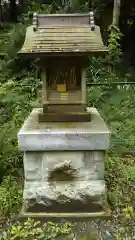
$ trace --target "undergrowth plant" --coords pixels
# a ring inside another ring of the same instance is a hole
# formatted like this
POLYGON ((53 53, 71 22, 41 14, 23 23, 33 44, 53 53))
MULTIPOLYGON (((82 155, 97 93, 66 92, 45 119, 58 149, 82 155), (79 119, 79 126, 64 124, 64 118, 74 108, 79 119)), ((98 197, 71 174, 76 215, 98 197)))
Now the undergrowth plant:
POLYGON ((8 216, 15 215, 18 213, 21 207, 22 201, 22 184, 21 180, 17 180, 19 179, 11 176, 7 176, 7 178, 6 176, 0 186, 0 219, 5 218, 8 216))
POLYGON ((135 220, 135 215, 134 208, 130 205, 128 204, 123 210, 121 216, 117 215, 114 220, 114 222, 117 227, 117 229, 115 235, 115 239, 118 240, 134 240, 135 238, 135 224, 134 226, 135 220))
POLYGON ((113 154, 106 159, 106 172, 105 176, 108 188, 108 200, 112 207, 112 209, 118 209, 121 211, 127 207, 129 205, 134 208, 135 188, 134 184, 135 174, 135 161, 134 157, 128 156, 122 158, 122 157, 117 155, 117 156, 113 154))
POLYGON ((8 173, 14 168, 20 168, 22 164, 22 155, 19 153, 17 141, 17 133, 23 122, 28 115, 34 107, 39 106, 39 103, 37 97, 37 92, 40 87, 40 81, 34 77, 34 73, 27 73, 23 72, 18 76, 14 77, 10 79, 6 82, 0 85, 0 132, 1 130, 0 138, 0 171, 3 167, 8 173))
MULTIPOLYGON (((87 229, 88 231, 87 233, 83 233, 83 236, 82 234, 78 232, 75 233, 74 224, 67 222, 56 223, 52 222, 41 223, 40 221, 36 221, 33 219, 28 218, 30 219, 23 221, 25 222, 19 222, 19 221, 12 225, 8 230, 2 231, 0 233, 0 240, 57 240, 55 239, 61 240, 65 239, 66 240, 100 240, 107 239, 104 234, 104 229, 100 228, 97 224, 96 226, 97 226, 94 231, 94 228, 93 230, 87 229)), ((131 207, 127 207, 124 211, 124 221, 121 222, 121 225, 118 221, 118 219, 116 219, 115 224, 117 227, 114 234, 110 239, 121 240, 125 239, 128 240, 134 240, 134 230, 135 230, 134 226, 131 221, 135 216, 131 207)), ((110 222, 110 226, 113 226, 114 222, 110 222)))
POLYGON ((120 40, 122 36, 121 32, 120 31, 119 27, 118 27, 114 25, 110 25, 108 29, 109 33, 108 42, 109 55, 108 53, 107 58, 109 65, 111 64, 112 66, 116 67, 116 63, 117 65, 120 61, 120 58, 122 54, 121 46, 120 41, 120 40))
MULTIPOLYGON (((106 179, 108 190, 108 198, 111 208, 119 211, 118 216, 123 213, 123 227, 118 229, 116 236, 117 240, 124 239, 126 227, 127 225, 127 230, 132 231, 129 227, 134 220, 134 207, 135 191, 134 187, 135 173, 135 158, 130 156, 121 157, 121 152, 126 148, 133 148, 135 144, 135 113, 134 109, 135 103, 135 86, 110 85, 114 82, 127 81, 134 81, 135 71, 133 68, 124 74, 118 69, 122 55, 120 42, 121 34, 119 28, 110 25, 109 32, 108 45, 109 53, 104 57, 93 57, 89 59, 88 72, 88 77, 91 82, 98 83, 98 82, 111 84, 108 86, 88 87, 88 105, 97 107, 105 121, 108 125, 111 131, 111 146, 119 150, 120 156, 114 154, 110 155, 106 161, 106 179)), ((16 172, 22 168, 22 156, 18 150, 17 137, 17 133, 25 119, 34 107, 40 106, 37 97, 37 92, 40 87, 40 80, 36 77, 35 63, 22 59, 17 56, 17 52, 23 43, 27 22, 11 25, 8 35, 8 42, 3 44, 3 51, 6 53, 4 58, 0 60, 0 182, 2 182, 0 186, 0 217, 10 216, 17 213, 20 209, 22 198, 22 183, 18 181, 16 172), (5 177, 10 173, 14 176, 5 177)), ((8 231, 4 231, 0 236, 0 240, 24 240, 30 239, 42 240, 55 239, 59 236, 64 238, 75 239, 71 232, 72 225, 65 223, 59 225, 51 223, 47 223, 41 228, 40 224, 29 219, 25 224, 18 223, 12 226, 8 231)), ((33 14, 34 11, 42 13, 49 13, 53 10, 51 6, 42 5, 42 10, 40 5, 40 1, 30 1, 27 17, 33 14)), ((58 11, 73 12, 69 3, 64 9, 57 9, 58 11)), ((89 10, 87 4, 82 4, 85 11, 89 10)), ((77 11, 83 10, 79 7, 77 11)))
POLYGON ((68 239, 72 240, 74 239, 74 235, 72 233, 72 224, 68 222, 63 223, 59 224, 51 222, 48 222, 42 225, 40 221, 34 221, 33 219, 29 219, 23 223, 19 223, 19 222, 11 227, 10 229, 1 233, 0 240, 43 240, 55 240, 59 238, 59 239, 63 239, 63 238, 68 240, 68 239))

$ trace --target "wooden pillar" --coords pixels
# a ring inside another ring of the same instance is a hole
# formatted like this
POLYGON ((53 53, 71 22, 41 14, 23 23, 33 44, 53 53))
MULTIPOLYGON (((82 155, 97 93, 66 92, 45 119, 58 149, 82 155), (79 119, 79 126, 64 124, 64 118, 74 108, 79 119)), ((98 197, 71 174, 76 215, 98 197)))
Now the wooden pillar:
POLYGON ((81 78, 81 82, 82 96, 82 104, 86 104, 86 70, 84 67, 82 70, 81 78))
POLYGON ((46 112, 48 109, 47 103, 48 105, 47 96, 47 87, 46 89, 47 85, 47 82, 46 84, 47 78, 46 73, 46 69, 42 69, 41 75, 42 85, 42 96, 43 108, 43 112, 46 112))

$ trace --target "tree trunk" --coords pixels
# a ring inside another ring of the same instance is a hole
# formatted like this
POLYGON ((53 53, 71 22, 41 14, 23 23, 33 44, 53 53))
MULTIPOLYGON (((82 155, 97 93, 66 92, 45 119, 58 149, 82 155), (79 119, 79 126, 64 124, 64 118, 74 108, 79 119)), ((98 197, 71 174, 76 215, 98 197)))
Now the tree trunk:
POLYGON ((93 5, 93 0, 88 0, 88 5, 89 9, 93 10, 92 9, 94 4, 93 5))
POLYGON ((2 20, 2 7, 1 0, 0 1, 0 27, 2 23, 3 18, 2 20))
POLYGON ((113 20, 112 25, 118 26, 119 24, 120 9, 121 5, 121 0, 114 0, 113 16, 113 20))
POLYGON ((14 22, 17 22, 17 18, 18 14, 17 13, 17 9, 16 0, 10 0, 10 20, 14 22))
POLYGON ((20 3, 23 7, 24 1, 24 0, 20 0, 20 3))

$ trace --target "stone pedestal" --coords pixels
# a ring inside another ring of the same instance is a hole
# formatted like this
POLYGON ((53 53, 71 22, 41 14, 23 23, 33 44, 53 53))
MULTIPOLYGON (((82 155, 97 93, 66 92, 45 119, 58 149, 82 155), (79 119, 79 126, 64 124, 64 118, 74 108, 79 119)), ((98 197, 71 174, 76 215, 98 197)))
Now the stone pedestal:
POLYGON ((23 198, 23 213, 32 216, 32 214, 49 214, 56 215, 57 213, 73 215, 88 213, 100 213, 104 211, 106 196, 106 191, 104 179, 104 165, 106 152, 109 146, 110 133, 103 120, 95 108, 88 108, 87 111, 91 113, 91 122, 57 123, 52 122, 47 123, 38 123, 38 116, 42 111, 42 109, 34 109, 22 127, 18 134, 18 142, 20 150, 24 152, 24 160, 25 180, 23 198))

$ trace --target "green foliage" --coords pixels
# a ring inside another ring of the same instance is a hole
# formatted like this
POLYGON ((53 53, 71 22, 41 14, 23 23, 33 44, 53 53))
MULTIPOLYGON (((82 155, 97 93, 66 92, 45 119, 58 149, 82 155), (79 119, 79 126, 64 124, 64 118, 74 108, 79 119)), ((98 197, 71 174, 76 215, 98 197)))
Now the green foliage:
POLYGON ((112 26, 110 26, 110 34, 108 42, 109 54, 104 58, 99 57, 98 59, 94 57, 89 60, 88 75, 90 81, 96 83, 101 82, 105 83, 110 84, 110 86, 95 86, 88 88, 88 102, 89 106, 98 106, 103 117, 109 125, 111 130, 112 136, 112 144, 116 146, 121 145, 128 147, 134 146, 134 133, 135 135, 134 126, 134 121, 135 115, 133 110, 135 104, 134 89, 135 91, 134 85, 111 85, 115 82, 127 82, 133 80, 134 70, 130 68, 129 71, 124 73, 119 71, 116 67, 121 66, 117 64, 120 62, 121 52, 119 41, 121 36, 119 29, 112 26))
POLYGON ((74 1, 69 1, 63 6, 61 6, 59 7, 57 12, 60 13, 70 13, 85 12, 89 12, 88 4, 87 1, 83 0, 78 1, 76 0, 72 0, 74 1))
MULTIPOLYGON (((112 90, 112 87, 115 91, 115 86, 110 85, 115 82, 118 82, 123 81, 121 82, 128 80, 128 79, 125 73, 125 76, 124 73, 120 73, 120 71, 115 67, 114 66, 119 63, 118 62, 117 60, 118 60, 120 56, 116 54, 116 55, 114 54, 110 48, 109 52, 105 58, 100 58, 102 57, 97 58, 93 57, 94 58, 89 59, 88 74, 89 79, 96 83, 97 82, 98 84, 98 82, 110 84, 106 90, 109 92, 109 89, 112 90), (115 61, 111 60, 113 59, 113 56, 115 59, 115 61), (115 58, 114 56, 115 55, 115 58)), ((104 91, 103 87, 102 88, 104 91)))
MULTIPOLYGON (((135 89, 133 85, 129 86, 125 85, 125 86, 116 85, 118 86, 109 85, 111 86, 93 86, 88 89, 88 102, 89 106, 93 106, 97 107, 101 114, 103 118, 108 124, 111 131, 111 146, 115 151, 119 152, 120 156, 113 155, 107 159, 106 164, 106 179, 108 187, 108 196, 110 204, 113 206, 113 209, 117 207, 125 207, 127 203, 133 204, 134 200, 134 189, 135 169, 134 167, 135 163, 135 159, 127 156, 124 158, 121 157, 122 152, 126 150, 127 148, 134 147, 134 141, 135 131, 134 122, 135 114, 134 110, 135 102, 135 97, 134 95, 135 89)), ((88 70, 89 75, 94 82, 98 81, 102 82, 111 83, 119 81, 124 81, 128 82, 132 75, 133 71, 132 69, 126 74, 121 76, 118 72, 108 68, 108 65, 105 69, 105 64, 101 58, 96 59, 92 57, 91 61, 91 65, 88 70), (111 73, 109 76, 109 72, 111 73)))
POLYGON ((124 208, 128 205, 130 204, 131 206, 134 204, 135 190, 134 186, 135 172, 135 159, 132 157, 127 156, 126 158, 119 157, 114 155, 111 156, 110 155, 106 161, 106 180, 108 187, 108 195, 109 201, 113 207, 114 208, 119 207, 124 208))
POLYGON ((86 0, 78 0, 80 1, 76 0, 72 0, 74 1, 71 1, 71 8, 72 10, 70 11, 75 12, 89 12, 88 4, 86 0))
POLYGON ((37 1, 32 1, 30 5, 30 7, 29 5, 27 10, 28 12, 28 16, 31 17, 34 12, 40 13, 40 14, 44 13, 45 14, 49 14, 50 13, 52 8, 52 4, 48 5, 44 4, 41 5, 40 1, 35 2, 37 1))
POLYGON ((17 52, 20 48, 24 40, 26 27, 26 24, 19 23, 15 25, 10 25, 6 32, 4 33, 6 38, 6 39, 2 40, 5 42, 1 42, 0 45, 1 51, 4 55, 4 57, 1 61, 0 59, 0 83, 7 81, 7 79, 11 78, 11 74, 20 67, 19 64, 19 57, 17 56, 17 52), (1 46, 2 43, 2 48, 1 46))
POLYGON ((4 218, 11 215, 13 216, 14 214, 18 213, 19 210, 21 206, 22 202, 22 185, 21 180, 15 179, 17 178, 10 176, 6 176, 8 177, 5 177, 1 185, 0 186, 0 218, 4 217, 4 218))
POLYGON ((121 78, 123 82, 123 77, 125 78, 126 77, 121 75, 121 74, 119 70, 117 72, 117 66, 119 66, 122 54, 121 48, 120 41, 122 35, 118 27, 111 25, 108 30, 109 31, 108 44, 108 52, 104 58, 102 57, 97 57, 99 58, 93 57, 89 58, 89 62, 87 72, 87 74, 90 80, 91 80, 94 82, 101 81, 99 82, 110 83, 117 82, 121 80, 121 78))
MULTIPOLYGON (((119 29, 114 29, 111 25, 110 29, 110 34, 108 44, 109 50, 109 54, 104 58, 99 57, 99 58, 92 57, 89 61, 88 76, 91 82, 98 83, 98 82, 111 84, 107 86, 93 86, 88 88, 88 102, 89 106, 93 106, 97 107, 103 117, 108 125, 111 131, 111 143, 112 151, 118 151, 109 156, 106 162, 106 179, 108 190, 108 199, 111 206, 113 210, 117 210, 122 211, 123 208, 127 208, 129 206, 133 208, 135 193, 134 183, 135 175, 135 158, 128 156, 123 157, 122 155, 124 151, 129 148, 134 148, 134 141, 135 131, 134 122, 135 114, 134 110, 135 102, 135 94, 134 96, 135 89, 134 85, 111 85, 114 82, 127 82, 132 80, 134 75, 134 71, 131 67, 126 73, 121 72, 117 67, 120 66, 121 50, 119 41, 121 36, 119 29)), ((123 234, 125 234, 123 226, 122 230, 123 234)), ((122 219, 127 219, 124 215, 122 219)), ((133 221, 131 217, 131 222, 133 221)))
MULTIPOLYGON (((5 53, 3 60, 0 60, 0 146, 0 175, 2 180, 3 176, 9 174, 15 175, 22 166, 22 156, 18 150, 17 141, 17 133, 25 119, 34 107, 40 106, 37 97, 37 92, 40 87, 40 80, 35 77, 35 63, 28 60, 21 59, 16 55, 24 39, 26 27, 29 22, 28 17, 32 17, 33 12, 45 13, 60 12, 88 12, 88 5, 83 1, 79 1, 79 5, 76 0, 71 3, 60 7, 54 4, 41 6, 40 1, 29 1, 26 10, 26 19, 23 19, 23 23, 19 23, 15 25, 11 25, 7 33, 5 30, 6 40, 2 41, 0 45, 5 53)), ((88 105, 97 107, 103 117, 108 124, 112 134, 112 146, 116 149, 134 147, 135 125, 134 121, 135 117, 135 87, 131 86, 112 86, 112 82, 127 81, 134 81, 135 72, 134 69, 129 69, 127 73, 120 72, 119 67, 122 54, 120 44, 121 34, 119 29, 111 25, 109 29, 110 32, 108 42, 109 54, 104 58, 99 57, 97 58, 93 57, 89 59, 88 76, 91 82, 105 82, 111 85, 107 87, 90 87, 88 90, 88 105)), ((134 187, 135 171, 135 161, 133 157, 126 156, 125 158, 114 154, 109 156, 106 162, 106 180, 108 188, 108 199, 113 209, 125 207, 125 213, 123 220, 127 222, 133 218, 133 205, 135 193, 134 187)), ((33 239, 33 234, 36 234, 34 239, 55 239, 59 235, 65 236, 70 234, 71 226, 62 225, 60 226, 48 222, 42 229, 40 225, 30 220, 23 225, 19 223, 11 228, 10 230, 3 233, 1 240, 33 239), (25 234, 24 236, 20 234, 25 234)), ((14 214, 20 208, 21 202, 21 186, 15 178, 11 177, 6 177, 0 187, 0 214, 5 216, 14 214)), ((95 5, 98 12, 102 11, 106 5, 106 1, 96 0, 95 5)), ((123 232, 118 234, 117 239, 120 237, 123 232)))
POLYGON ((129 148, 134 146, 134 134, 135 136, 134 120, 135 114, 133 110, 134 109, 135 101, 134 90, 135 88, 131 86, 119 86, 119 84, 116 88, 110 89, 110 93, 106 88, 106 92, 104 89, 104 95, 102 99, 102 101, 100 101, 100 110, 103 117, 105 118, 109 125, 111 130, 112 136, 112 143, 114 146, 118 146, 122 145, 129 148), (108 104, 105 103, 107 102, 108 104))
POLYGON ((0 85, 0 121, 0 129, 1 133, 0 138, 0 163, 7 169, 16 168, 22 165, 22 158, 18 150, 17 141, 17 132, 18 132, 21 125, 24 121, 24 120, 35 106, 38 106, 38 102, 36 100, 37 92, 40 87, 40 81, 34 77, 34 73, 28 73, 22 72, 18 78, 18 76, 8 80, 8 81, 3 84, 0 85))
POLYGON ((37 96, 37 92, 40 87, 40 83, 39 79, 35 78, 35 63, 31 64, 30 60, 25 60, 17 56, 17 53, 21 46, 24 40, 27 21, 23 23, 18 23, 14 25, 9 25, 7 29, 4 29, 4 39, 2 45, 2 50, 5 55, 0 61, 0 132, 1 130, 0 139, 0 182, 4 175, 15 171, 22 166, 22 156, 18 149, 17 138, 17 134, 24 120, 33 107, 38 106, 37 96), (26 67, 28 69, 22 69, 22 66, 26 67), (30 74, 28 71, 29 68, 30 74))
POLYGON ((29 219, 23 223, 17 223, 17 224, 12 226, 8 231, 4 231, 1 236, 0 239, 1 240, 34 240, 32 239, 41 240, 54 240, 59 238, 57 237, 61 237, 61 239, 73 239, 72 228, 72 224, 71 224, 68 222, 63 223, 59 224, 50 222, 48 222, 42 225, 40 222, 40 221, 35 222, 33 219, 29 219))
POLYGON ((12 58, 16 56, 16 54, 23 42, 25 37, 26 24, 19 23, 15 25, 12 25, 12 27, 9 33, 8 32, 9 36, 9 37, 8 41, 5 46, 5 51, 8 55, 9 58, 12 58))
POLYGON ((110 34, 109 35, 108 42, 109 54, 107 55, 107 59, 109 63, 110 64, 114 66, 120 61, 120 58, 122 54, 121 48, 120 41, 122 35, 119 28, 117 26, 111 25, 108 30, 109 30, 110 34))
POLYGON ((116 240, 130 239, 133 240, 135 239, 134 237, 135 227, 134 223, 135 221, 135 217, 134 208, 132 206, 128 205, 127 206, 127 207, 123 209, 122 216, 120 220, 121 225, 118 226, 116 234, 115 233, 116 240))

